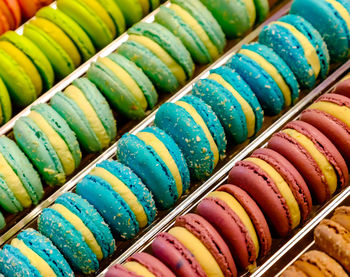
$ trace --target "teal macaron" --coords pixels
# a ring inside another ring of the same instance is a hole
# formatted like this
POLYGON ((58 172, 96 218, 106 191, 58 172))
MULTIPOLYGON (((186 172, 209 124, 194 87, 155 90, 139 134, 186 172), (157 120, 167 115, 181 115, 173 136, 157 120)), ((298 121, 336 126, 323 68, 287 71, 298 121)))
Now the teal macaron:
POLYGON ((156 209, 152 194, 142 182, 140 178, 135 175, 129 168, 117 161, 104 161, 96 166, 76 187, 76 193, 80 195, 84 198, 98 210, 110 227, 115 236, 125 239, 130 239, 136 236, 140 229, 145 227, 154 221, 156 214, 156 209))
POLYGON ((169 29, 173 34, 179 37, 190 53, 195 62, 201 64, 207 64, 218 58, 223 51, 226 44, 225 34, 223 32, 220 26, 209 10, 198 0, 187 1, 185 0, 172 0, 169 7, 161 7, 159 13, 156 14, 155 21, 169 29))
POLYGON ((259 131, 262 125, 263 119, 263 111, 254 93, 241 76, 231 69, 225 66, 210 71, 209 78, 200 80, 195 85, 192 92, 192 94, 200 98, 210 106, 216 114, 220 120, 229 137, 231 137, 235 143, 241 143, 259 131))
POLYGON ((327 45, 332 61, 343 61, 347 60, 350 54, 350 4, 348 0, 334 0, 330 1, 324 0, 310 0, 306 1, 298 0, 294 0, 289 13, 301 16, 311 23, 318 31, 320 33, 327 45))
POLYGON ((91 274, 99 269, 99 261, 111 255, 115 250, 115 242, 108 226, 96 209, 85 200, 78 195, 70 192, 64 194, 57 198, 54 204, 48 208, 44 209, 38 219, 38 228, 41 233, 50 239, 65 257, 74 270, 86 274, 91 274))
POLYGON ((185 158, 190 171, 191 176, 197 179, 202 180, 208 177, 213 171, 219 160, 225 156, 227 142, 224 130, 217 116, 213 111, 211 107, 197 97, 189 95, 182 98, 178 101, 174 103, 165 103, 159 109, 156 114, 154 124, 158 127, 164 130, 177 144, 181 150, 185 158))
POLYGON ((122 136, 117 145, 117 159, 122 163, 130 168, 136 175, 140 177, 142 181, 152 193, 158 209, 167 209, 173 206, 179 197, 185 193, 189 187, 190 181, 189 171, 182 153, 177 145, 170 136, 166 134, 163 130, 153 127, 148 127, 135 135, 128 133, 122 136))
POLYGON ((171 32, 161 25, 156 23, 148 23, 140 22, 128 30, 129 37, 127 42, 123 43, 117 50, 117 52, 132 61, 144 71, 157 89, 166 92, 174 92, 180 85, 184 85, 192 76, 194 71, 194 65, 190 54, 180 40, 175 36, 171 32))
POLYGON ((0 126, 4 124, 10 120, 12 116, 12 105, 10 97, 8 90, 1 77, 0 78, 0 126))
POLYGON ((82 148, 87 152, 99 152, 106 148, 115 140, 117 132, 116 122, 112 112, 108 103, 95 85, 85 78, 81 78, 74 80, 72 84, 66 88, 65 92, 59 92, 52 97, 50 104, 52 107, 67 123, 74 132, 82 148))
POLYGON ((29 228, 22 231, 18 234, 16 238, 12 240, 10 245, 5 245, 3 249, 0 253, 0 271, 9 277, 22 276, 37 276, 41 277, 54 275, 58 277, 62 277, 66 276, 73 277, 74 275, 73 271, 64 257, 49 239, 33 229, 29 228), (45 268, 36 267, 38 260, 45 268))
POLYGON ((327 76, 329 69, 329 53, 326 44, 317 30, 308 22, 300 16, 292 15, 286 15, 278 20, 270 23, 264 27, 259 36, 259 42, 273 49, 286 63, 294 73, 301 87, 309 89, 314 87, 318 78, 324 78, 327 76))
POLYGON ((121 55, 113 53, 105 57, 100 57, 89 69, 86 76, 93 82, 106 97, 113 108, 128 118, 135 119, 139 119, 145 117, 147 109, 153 109, 158 100, 158 95, 152 83, 140 68, 133 62, 121 55))
POLYGON ((23 151, 29 158, 48 185, 62 185, 66 182, 66 177, 72 174, 79 165, 81 160, 81 153, 79 144, 74 133, 70 128, 66 121, 52 108, 46 104, 39 104, 32 107, 30 114, 17 120, 13 129, 15 138, 17 143, 23 151))
POLYGON ((293 72, 283 59, 270 48, 262 44, 256 43, 243 45, 241 50, 231 58, 227 64, 227 66, 235 70, 241 76, 254 92, 266 114, 273 115, 279 114, 285 106, 287 107, 295 103, 299 96, 299 85, 293 72))
POLYGON ((0 206, 6 211, 10 213, 17 213, 21 211, 25 208, 29 207, 33 204, 37 205, 44 195, 43 187, 38 174, 33 167, 33 166, 23 152, 18 147, 15 142, 5 136, 1 136, 0 139, 0 196, 1 194, 0 202, 0 206))

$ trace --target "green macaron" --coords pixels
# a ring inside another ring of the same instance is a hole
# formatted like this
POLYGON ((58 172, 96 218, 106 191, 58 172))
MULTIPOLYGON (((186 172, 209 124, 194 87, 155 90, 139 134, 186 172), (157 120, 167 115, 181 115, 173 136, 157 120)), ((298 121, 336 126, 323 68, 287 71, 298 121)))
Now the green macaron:
POLYGON ((127 27, 129 27, 138 22, 142 19, 143 14, 142 5, 141 5, 139 0, 114 0, 117 4, 121 10, 125 18, 126 23, 127 27))
POLYGON ((104 7, 113 21, 116 29, 116 36, 118 36, 122 34, 126 29, 126 24, 124 16, 116 1, 114 0, 98 0, 99 3, 104 7))
POLYGON ((12 106, 10 98, 9 93, 2 79, 0 77, 0 126, 10 120, 12 116, 12 106))

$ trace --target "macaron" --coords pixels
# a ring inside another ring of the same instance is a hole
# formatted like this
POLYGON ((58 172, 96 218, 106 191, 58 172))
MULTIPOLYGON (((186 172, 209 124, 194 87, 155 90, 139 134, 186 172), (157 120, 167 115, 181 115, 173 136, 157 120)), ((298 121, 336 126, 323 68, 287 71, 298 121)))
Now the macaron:
POLYGON ((228 62, 227 66, 235 70, 251 88, 257 97, 262 106, 263 110, 270 115, 275 115, 280 113, 284 107, 288 107, 296 102, 299 96, 299 86, 295 76, 290 68, 279 55, 276 54, 271 48, 259 43, 245 44, 228 62))
POLYGON ((281 155, 270 149, 262 148, 253 152, 251 156, 237 163, 231 170, 229 174, 228 183, 231 183, 243 189, 255 200, 262 210, 268 221, 270 222, 278 236, 283 237, 287 236, 291 231, 297 227, 307 219, 312 209, 312 201, 309 189, 303 178, 291 163, 281 155))
POLYGON ((96 85, 109 101, 114 109, 123 114, 125 117, 133 119, 139 119, 145 117, 145 113, 147 109, 153 109, 158 100, 158 95, 152 83, 140 68, 131 61, 121 55, 113 53, 105 57, 98 58, 96 62, 92 64, 87 73, 87 77, 96 85))
POLYGON ((32 107, 28 116, 22 117, 17 120, 13 128, 15 138, 17 143, 39 172, 46 183, 52 186, 57 185, 62 185, 66 182, 66 177, 72 174, 79 165, 81 160, 81 153, 79 144, 74 133, 63 118, 52 108, 46 104, 39 104, 32 107))
POLYGON ((86 152, 99 152, 106 148, 115 140, 117 132, 116 122, 108 103, 93 83, 84 77, 74 80, 72 84, 66 88, 64 92, 57 92, 51 99, 50 106, 65 119, 70 128, 74 131, 81 146, 86 152))
MULTIPOLYGON (((101 5, 106 10, 112 21, 115 27, 115 37, 121 35, 126 29, 126 24, 124 16, 120 8, 115 0, 97 0, 101 5)), ((95 12, 99 12, 101 18, 105 20, 107 19, 106 23, 109 25, 111 24, 107 17, 104 17, 104 13, 103 11, 99 6, 95 12)), ((91 7, 97 7, 95 3, 84 0, 86 4, 95 5, 91 7)), ((113 29, 111 25, 110 27, 109 27, 113 34, 113 29)))
POLYGON ((189 95, 182 98, 178 101, 174 103, 165 103, 159 109, 156 114, 154 124, 170 135, 180 148, 185 158, 192 177, 199 180, 202 180, 210 176, 220 159, 225 157, 227 143, 224 130, 218 118, 211 108, 196 96, 189 95))
POLYGON ((152 195, 142 182, 140 178, 133 173, 131 169, 116 161, 104 161, 96 166, 76 187, 76 193, 80 195, 96 208, 103 217, 115 235, 124 239, 130 239, 136 236, 140 229, 145 227, 153 222, 157 212, 152 195))
POLYGON ((1 15, 4 19, 5 22, 6 20, 6 25, 9 26, 5 28, 8 30, 9 29, 13 29, 17 28, 15 19, 13 14, 10 9, 10 8, 5 1, 6 0, 0 0, 0 3, 1 15))
POLYGON ((31 229, 26 229, 20 232, 17 237, 12 240, 10 245, 6 244, 0 254, 0 272, 4 273, 7 276, 12 277, 20 275, 21 276, 54 276, 61 277, 68 276, 73 277, 74 274, 67 261, 50 240, 38 232, 30 228, 31 229))
POLYGON ((350 231, 350 220, 349 222, 350 216, 350 207, 348 206, 341 206, 337 208, 336 208, 333 215, 331 219, 344 227, 349 231, 350 231))
POLYGON ((45 7, 36 12, 36 17, 45 19, 51 22, 60 28, 73 42, 78 50, 82 61, 86 61, 95 55, 96 51, 94 46, 88 35, 85 32, 76 22, 60 10, 49 7, 45 7))
POLYGON ((303 111, 300 117, 300 120, 304 121, 314 126, 330 139, 343 156, 346 161, 350 161, 350 99, 342 95, 334 94, 324 94, 316 100, 313 104, 303 111))
MULTIPOLYGON (((4 34, 0 37, 0 41, 7 41, 11 43, 20 50, 30 59, 37 69, 41 77, 44 90, 48 90, 53 86, 54 82, 54 72, 52 67, 49 61, 40 48, 35 45, 31 40, 22 35, 22 36, 13 31, 9 31, 4 34)), ((37 91, 37 94, 40 94, 40 91, 37 91)))
POLYGON ((226 44, 226 40, 225 35, 219 24, 207 8, 198 0, 187 1, 185 0, 172 0, 169 7, 161 7, 159 12, 155 16, 155 21, 168 29, 181 40, 190 53, 195 63, 202 64, 207 64, 218 58, 223 51, 226 44))
POLYGON ((157 23, 150 23, 140 22, 128 30, 129 36, 127 42, 123 43, 117 50, 117 52, 132 61, 144 71, 157 89, 166 92, 174 92, 179 86, 183 85, 192 77, 194 70, 194 65, 190 54, 180 40, 164 27, 157 23))
POLYGON ((116 265, 110 268, 107 272, 105 276, 108 277, 129 277, 144 276, 167 277, 175 277, 172 271, 156 258, 149 254, 143 252, 139 253, 136 253, 129 257, 123 265, 116 265))
POLYGON ((315 276, 328 276, 326 275, 333 276, 346 277, 348 276, 340 265, 333 259, 323 252, 316 250, 312 250, 305 253, 295 262, 290 266, 280 275, 281 277, 296 276, 306 276, 311 274, 315 276))
POLYGON ((320 223, 314 230, 314 237, 316 245, 323 251, 338 261, 349 274, 350 272, 350 254, 349 250, 350 246, 350 230, 348 230, 340 224, 335 221, 327 219, 323 219, 320 223))
POLYGON ((326 77, 328 73, 330 60, 327 46, 323 39, 316 29, 306 20, 300 16, 292 15, 285 15, 277 21, 273 21, 264 27, 259 36, 259 42, 271 48, 284 60, 294 73, 301 87, 304 88, 310 89, 314 87, 319 76, 322 79, 326 77))
POLYGON ((84 274, 91 274, 99 269, 99 261, 111 255, 115 250, 115 242, 108 226, 94 207, 81 197, 73 193, 68 192, 58 197, 53 205, 43 210, 38 219, 38 227, 40 232, 51 240, 65 257, 75 271, 78 271, 84 274))
POLYGON ((37 205, 44 195, 42 184, 38 174, 34 169, 32 165, 22 151, 18 147, 15 142, 5 136, 1 136, 0 139, 0 193, 1 197, 0 204, 3 209, 4 210, 10 213, 17 213, 21 211, 25 208, 29 207, 33 204, 37 205))
POLYGON ((332 90, 332 93, 343 95, 349 98, 350 98, 350 74, 348 74, 338 83, 335 86, 332 90))
POLYGON ((118 141, 117 148, 117 159, 122 163, 129 167, 136 175, 140 177, 142 181, 152 193, 158 209, 167 209, 173 206, 177 200, 186 192, 190 184, 190 180, 189 171, 182 153, 178 146, 171 137, 161 129, 154 127, 148 127, 135 135, 127 133, 118 141))
POLYGON ((17 0, 20 6, 22 14, 25 19, 29 19, 32 18, 39 9, 52 3, 54 1, 52 0, 17 0))
POLYGON ((347 59, 350 53, 350 6, 347 0, 316 0, 306 1, 296 0, 291 7, 290 13, 302 16, 310 22, 318 31, 322 36, 326 43, 332 60, 337 61, 343 61, 347 59))
POLYGON ((8 90, 0 76, 0 126, 4 124, 10 120, 12 116, 12 105, 8 90))
POLYGON ((285 126, 281 131, 273 135, 268 144, 268 148, 274 150, 286 158, 299 172, 303 177, 307 184, 311 193, 314 203, 322 204, 328 200, 333 195, 337 188, 346 186, 348 182, 348 169, 343 158, 332 142, 323 134, 313 126, 303 121, 292 121, 285 126))
POLYGON ((4 229, 6 226, 6 222, 4 217, 1 211, 0 212, 0 230, 4 229))
POLYGON ((205 197, 199 204, 196 209, 196 213, 206 219, 219 233, 227 244, 239 269, 252 270, 256 267, 256 258, 265 256, 271 247, 271 235, 265 218, 260 209, 251 197, 244 191, 238 187, 231 185, 225 185, 220 187, 217 191, 212 192, 205 197))
MULTIPOLYGON (((22 17, 19 2, 16 0, 5 0, 1 1, 4 2, 9 10, 14 22, 14 27, 11 29, 15 29, 19 27, 21 23, 22 17)), ((3 8, 2 11, 4 10, 3 8)))
POLYGON ((263 122, 263 111, 254 93, 241 76, 231 69, 225 66, 223 66, 210 71, 210 75, 205 79, 199 80, 193 87, 192 94, 200 98, 210 106, 218 117, 229 137, 231 137, 235 143, 240 143, 251 137, 259 131, 263 122))
POLYGON ((141 2, 150 1, 148 0, 144 0, 146 1, 140 0, 114 0, 121 10, 124 16, 126 22, 126 26, 129 27, 138 22, 142 19, 143 15, 143 9, 141 3, 141 2))

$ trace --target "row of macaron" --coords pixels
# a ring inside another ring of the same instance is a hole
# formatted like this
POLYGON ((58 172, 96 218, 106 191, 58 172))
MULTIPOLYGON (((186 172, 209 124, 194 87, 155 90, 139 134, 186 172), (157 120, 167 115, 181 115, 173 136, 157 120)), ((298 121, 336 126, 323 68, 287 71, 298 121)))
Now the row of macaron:
MULTIPOLYGON (((144 254, 137 254, 127 259, 126 264, 113 266, 106 275, 110 277, 115 276, 166 276, 166 272, 162 268, 167 267, 177 276, 237 276, 237 271, 255 270, 257 258, 262 258, 271 250, 272 238, 287 237, 309 218, 313 205, 324 204, 336 192, 348 185, 349 174, 346 162, 349 163, 350 157, 345 152, 350 140, 349 131, 350 125, 348 121, 350 108, 350 90, 346 90, 346 96, 338 94, 325 94, 318 99, 301 114, 300 119, 289 123, 280 131, 273 135, 265 148, 257 149, 247 158, 237 163, 230 171, 227 183, 203 198, 194 210, 196 214, 187 214, 177 218, 174 225, 165 233, 158 234, 153 241, 149 250, 163 267, 151 267, 148 260, 138 259, 144 254), (342 133, 341 142, 338 133, 342 133)), ((345 255, 348 244, 346 233, 342 241, 344 247, 339 249, 339 241, 332 249, 332 254, 348 271, 348 259, 345 255)), ((336 236, 341 237, 345 231, 338 226, 328 228, 336 236)), ((335 87, 335 92, 340 92, 344 87, 349 86, 349 78, 335 87)), ((327 243, 323 240, 320 244, 323 250, 330 247, 331 242, 327 243)), ((323 233, 322 238, 332 239, 329 235, 323 233)))
MULTIPOLYGON (((10 98, 15 106, 22 108, 30 104, 43 92, 51 88, 55 81, 61 79, 69 74, 83 62, 89 59, 96 53, 96 49, 100 49, 108 44, 128 27, 140 20, 142 16, 159 6, 159 0, 140 1, 110 0, 76 0, 72 1, 58 0, 56 9, 49 7, 43 8, 36 14, 36 18, 24 25, 23 35, 19 35, 14 32, 8 32, 1 37, 0 48, 1 62, 0 75, 2 79, 0 103, 3 109, 2 114, 2 124, 8 121, 12 115, 11 103, 10 98)), ((120 47, 120 51, 131 60, 137 59, 142 69, 149 73, 149 78, 156 84, 156 88, 166 92, 173 92, 191 78, 194 70, 194 65, 192 59, 197 63, 206 64, 217 58, 223 50, 226 44, 225 34, 219 24, 205 5, 215 11, 219 7, 212 7, 210 1, 203 1, 204 5, 198 0, 189 2, 188 1, 174 0, 169 7, 162 7, 156 17, 156 21, 166 27, 169 31, 157 28, 154 24, 150 33, 146 36, 144 28, 134 28, 129 33, 129 40, 120 47)), ((229 6, 230 10, 242 15, 240 19, 234 22, 237 26, 245 25, 237 35, 241 35, 255 24, 257 14, 260 21, 267 16, 269 9, 267 0, 259 0, 256 8, 253 0, 249 0, 242 6, 236 5, 234 0, 229 6)), ((218 20, 225 26, 225 22, 230 22, 231 14, 223 19, 219 8, 218 20)))

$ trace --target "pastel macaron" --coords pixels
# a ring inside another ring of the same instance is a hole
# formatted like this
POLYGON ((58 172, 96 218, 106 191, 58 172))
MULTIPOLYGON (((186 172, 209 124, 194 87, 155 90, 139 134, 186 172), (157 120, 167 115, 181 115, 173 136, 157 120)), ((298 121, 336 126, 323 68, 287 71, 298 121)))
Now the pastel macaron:
POLYGON ((12 105, 10 97, 8 90, 0 76, 0 126, 4 124, 10 120, 12 116, 12 105))
POLYGON ((207 8, 198 0, 189 1, 181 0, 173 0, 169 7, 161 7, 159 12, 155 15, 155 21, 169 29, 173 34, 179 37, 190 53, 195 63, 202 64, 207 64, 218 58, 223 51, 226 44, 226 38, 219 24, 207 8))
POLYGON ((175 277, 174 273, 158 259, 147 253, 142 252, 140 253, 136 253, 129 257, 123 265, 119 264, 111 267, 107 272, 105 276, 108 277, 129 277, 144 276, 167 277, 175 277))
POLYGON ((151 192, 159 209, 167 209, 173 206, 176 201, 186 192, 190 184, 190 178, 189 171, 182 153, 178 146, 171 137, 161 129, 154 127, 148 127, 135 135, 128 133, 122 136, 117 145, 117 159, 122 163, 129 167, 136 175, 140 177, 143 182, 151 192))
POLYGON ((152 195, 142 182, 130 169, 119 162, 115 161, 104 161, 96 166, 76 187, 76 193, 80 195, 96 208, 103 217, 115 235, 124 239, 134 238, 141 228, 145 227, 153 222, 157 212, 152 195))
POLYGON ((13 129, 15 138, 17 143, 33 164, 47 184, 52 185, 62 185, 66 182, 66 177, 72 174, 79 165, 81 160, 81 153, 79 144, 74 133, 63 118, 52 108, 46 104, 39 104, 32 107, 31 111, 28 116, 22 117, 16 121, 13 129))
POLYGON ((241 46, 243 47, 228 61, 227 65, 241 75, 244 81, 246 81, 257 97, 265 113, 271 115, 275 115, 281 112, 284 107, 288 107, 295 103, 299 96, 299 86, 295 76, 290 68, 279 55, 270 48, 260 43, 252 43, 241 46))
POLYGON ((265 26, 259 36, 259 41, 260 43, 272 48, 288 65, 295 75, 301 87, 304 88, 310 89, 314 87, 319 76, 322 79, 328 75, 330 58, 327 46, 320 34, 307 20, 299 16, 289 14, 289 15, 284 16, 277 21, 274 21, 265 26))
POLYGON ((252 270, 256 267, 256 260, 260 257, 264 257, 268 252, 271 246, 271 234, 265 218, 255 201, 244 191, 238 187, 231 185, 225 185, 207 195, 199 204, 196 209, 196 213, 206 219, 219 233, 227 244, 231 252, 236 264, 239 269, 252 270))
POLYGON ((41 233, 50 239, 65 257, 74 270, 78 271, 84 274, 90 274, 99 269, 99 261, 111 255, 115 250, 115 242, 108 226, 94 207, 81 197, 73 193, 65 193, 56 199, 55 203, 51 206, 43 210, 38 219, 38 228, 41 233))
POLYGON ((334 88, 332 89, 332 93, 343 95, 349 98, 350 98, 350 74, 347 74, 340 82, 336 84, 334 88))
POLYGON ((192 93, 211 106, 213 110, 218 117, 229 137, 231 137, 235 143, 241 143, 249 137, 251 137, 260 130, 263 122, 263 111, 254 93, 241 76, 231 69, 225 66, 223 66, 210 71, 210 75, 205 79, 199 80, 194 86, 192 93))
POLYGON ((139 67, 140 67, 149 78, 157 89, 166 92, 174 92, 178 87, 183 85, 192 77, 194 70, 194 65, 190 54, 180 40, 167 29, 158 23, 151 23, 139 22, 127 31, 129 35, 128 40, 117 49, 117 53, 122 55, 134 62, 139 67))
POLYGON ((0 205, 4 211, 11 213, 17 213, 29 207, 33 204, 37 205, 44 195, 42 184, 38 174, 33 167, 33 166, 25 155, 16 144, 15 142, 5 136, 1 136, 0 139, 0 196, 1 194, 0 205))
POLYGON ((154 123, 158 127, 162 129, 172 137, 181 150, 185 158, 190 171, 191 176, 197 179, 202 180, 210 176, 220 159, 225 157, 227 141, 224 130, 218 118, 211 108, 200 99, 191 95, 182 97, 179 101, 173 103, 165 103, 159 109, 156 114, 154 123))
POLYGON ((115 53, 114 53, 102 58, 98 58, 96 62, 92 64, 87 73, 87 77, 96 85, 105 96, 114 109, 124 115, 125 117, 133 119, 139 119, 145 117, 146 113, 146 110, 154 108, 158 101, 158 95, 152 83, 142 70, 134 63, 123 56, 115 53))
POLYGON ((314 126, 330 139, 343 156, 346 161, 350 161, 350 99, 342 95, 332 93, 323 95, 316 100, 312 105, 302 112, 300 119, 314 126))
POLYGON ((75 275, 64 257, 49 239, 33 229, 25 229, 18 234, 17 237, 12 240, 10 244, 4 246, 3 250, 0 251, 0 271, 7 276, 12 277, 20 275, 21 276, 35 276, 39 277, 50 276, 56 276, 61 277, 68 276, 72 277, 75 275))
POLYGON ((278 236, 283 237, 287 236, 291 231, 297 227, 307 219, 311 211, 312 205, 312 201, 309 189, 303 178, 291 163, 278 153, 270 149, 263 148, 257 150, 249 157, 237 163, 231 170, 229 174, 228 182, 241 188, 249 194, 261 208, 264 214, 271 224, 275 232, 278 236))
POLYGON ((348 173, 348 169, 342 156, 334 145, 324 134, 308 123, 301 121, 292 121, 285 126, 281 131, 273 135, 268 144, 268 148, 274 150, 286 158, 299 172, 303 177, 307 184, 311 193, 313 199, 313 203, 325 203, 334 193, 338 187, 344 187, 348 182, 349 177, 348 173))
POLYGON ((74 80, 72 84, 66 88, 64 92, 57 92, 52 98, 50 104, 55 111, 63 118, 74 132, 82 148, 87 152, 99 152, 106 148, 115 140, 117 132, 116 122, 109 105, 107 101, 93 83, 84 77, 74 80))
POLYGON ((347 59, 350 53, 350 6, 347 0, 319 0, 303 1, 297 0, 294 1, 290 11, 293 14, 300 15, 310 22, 318 31, 322 36, 326 43, 332 60, 337 61, 343 61, 347 59))

